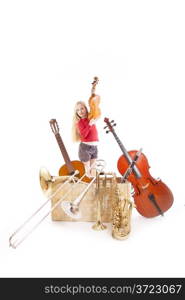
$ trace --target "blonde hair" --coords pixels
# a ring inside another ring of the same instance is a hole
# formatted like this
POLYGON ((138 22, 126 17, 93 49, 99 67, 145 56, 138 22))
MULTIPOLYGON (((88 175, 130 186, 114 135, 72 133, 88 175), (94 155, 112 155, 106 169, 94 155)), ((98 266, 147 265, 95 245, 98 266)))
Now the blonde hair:
POLYGON ((72 138, 73 142, 77 142, 81 140, 79 132, 77 126, 77 122, 81 119, 79 115, 78 117, 77 111, 75 110, 77 110, 77 106, 80 104, 84 106, 88 114, 88 110, 86 105, 85 102, 81 101, 78 101, 75 105, 73 118, 72 121, 72 138))

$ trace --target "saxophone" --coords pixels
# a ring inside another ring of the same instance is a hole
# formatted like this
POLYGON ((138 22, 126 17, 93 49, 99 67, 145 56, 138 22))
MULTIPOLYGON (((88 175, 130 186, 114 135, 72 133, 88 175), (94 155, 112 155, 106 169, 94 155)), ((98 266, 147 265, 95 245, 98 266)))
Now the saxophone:
POLYGON ((119 184, 116 182, 116 178, 114 179, 116 187, 114 191, 115 191, 112 197, 112 235, 115 239, 122 240, 126 239, 129 235, 131 231, 131 220, 132 210, 135 206, 133 201, 131 201, 131 184, 128 182, 123 183, 119 184))
POLYGON ((117 178, 115 173, 111 172, 109 173, 105 173, 101 175, 101 181, 98 175, 97 180, 98 186, 97 193, 97 221, 92 228, 96 230, 102 230, 107 227, 102 223, 102 216, 105 215, 105 209, 106 211, 110 210, 110 220, 108 216, 108 218, 112 224, 112 237, 119 240, 124 240, 129 236, 131 229, 131 220, 132 210, 135 205, 131 200, 131 183, 127 181, 119 183, 118 184, 119 178, 117 178), (106 194, 110 200, 110 205, 111 206, 107 207, 106 198, 106 194))

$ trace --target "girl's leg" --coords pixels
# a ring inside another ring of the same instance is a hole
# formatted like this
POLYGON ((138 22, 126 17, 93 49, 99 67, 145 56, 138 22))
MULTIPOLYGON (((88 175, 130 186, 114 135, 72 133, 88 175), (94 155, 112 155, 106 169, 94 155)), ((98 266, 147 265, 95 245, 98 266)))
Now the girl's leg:
MULTIPOLYGON (((96 176, 96 172, 95 168, 92 168, 90 172, 90 176, 94 176, 92 177, 96 176)), ((90 167, 95 163, 96 159, 91 159, 90 162, 90 167)))
POLYGON ((90 167, 90 161, 86 161, 88 162, 83 162, 83 163, 85 167, 86 174, 89 178, 91 176, 90 167))

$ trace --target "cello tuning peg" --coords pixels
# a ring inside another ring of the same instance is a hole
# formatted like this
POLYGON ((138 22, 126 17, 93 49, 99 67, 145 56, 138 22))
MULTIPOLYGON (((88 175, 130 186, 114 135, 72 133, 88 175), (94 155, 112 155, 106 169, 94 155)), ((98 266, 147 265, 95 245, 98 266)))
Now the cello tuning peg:
POLYGON ((113 120, 110 122, 113 123, 115 121, 113 120))
POLYGON ((118 124, 114 123, 113 126, 116 126, 118 124))
POLYGON ((111 131, 107 130, 106 133, 109 133, 111 131))
POLYGON ((103 128, 106 129, 108 127, 106 126, 103 128))

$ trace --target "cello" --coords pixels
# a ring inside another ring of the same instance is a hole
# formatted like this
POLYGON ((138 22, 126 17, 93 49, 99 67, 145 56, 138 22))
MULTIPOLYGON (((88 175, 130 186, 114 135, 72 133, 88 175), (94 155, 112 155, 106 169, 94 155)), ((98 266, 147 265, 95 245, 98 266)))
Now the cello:
MULTIPOLYGON (((134 189, 134 195, 133 195, 136 206, 137 211, 143 216, 149 218, 155 217, 159 215, 163 215, 172 205, 174 200, 173 195, 171 191, 166 184, 159 179, 153 178, 149 172, 150 167, 146 156, 142 152, 138 159, 133 168, 133 172, 128 176, 128 181, 130 181, 134 189)), ((108 118, 104 118, 104 122, 108 125, 104 127, 104 129, 109 128, 105 133, 111 132, 116 140, 122 151, 123 155, 118 159, 117 164, 117 168, 121 175, 124 175, 130 165, 134 159, 138 151, 133 150, 127 152, 121 141, 118 137, 113 127, 113 126, 117 125, 112 121, 110 122, 108 118)))

